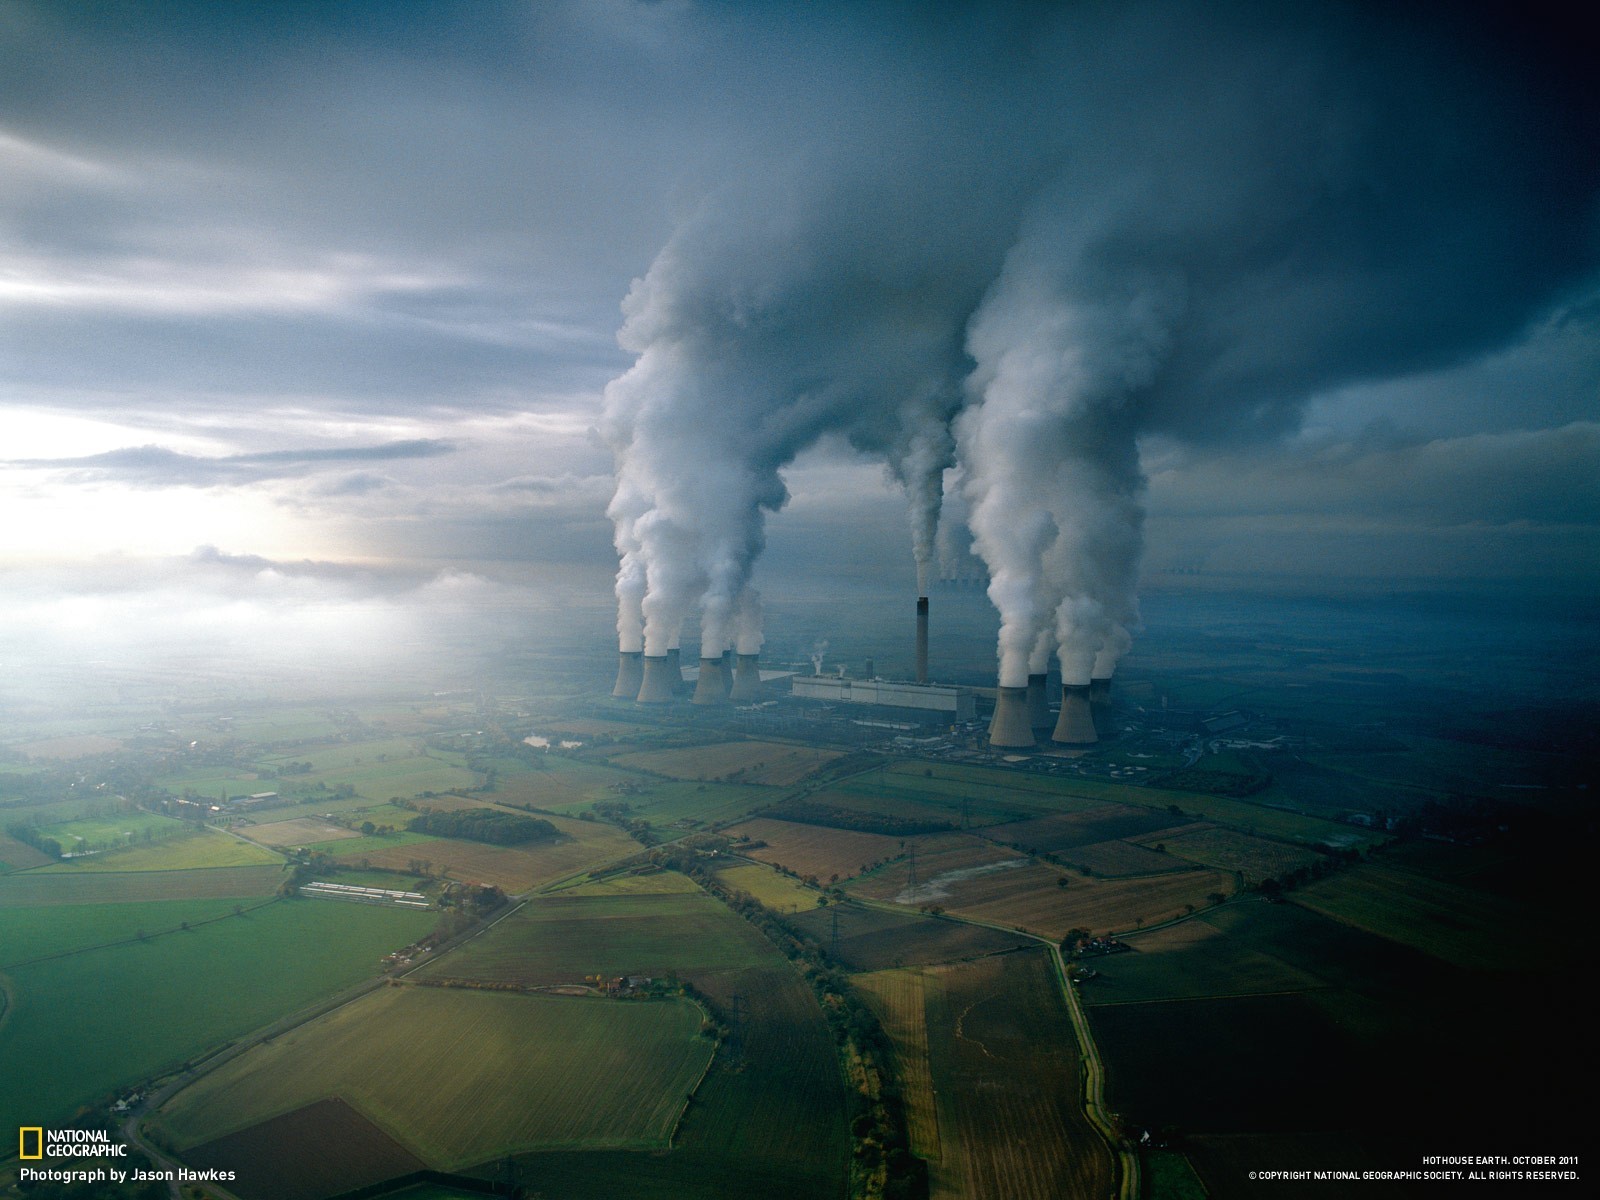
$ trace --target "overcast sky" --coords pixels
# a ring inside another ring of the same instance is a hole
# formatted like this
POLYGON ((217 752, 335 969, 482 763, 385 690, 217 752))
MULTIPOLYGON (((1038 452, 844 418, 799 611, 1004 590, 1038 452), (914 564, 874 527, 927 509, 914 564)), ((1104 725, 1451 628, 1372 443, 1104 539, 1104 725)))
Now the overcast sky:
MULTIPOLYGON (((1224 354, 1209 362, 1206 388, 1249 390, 1251 421, 1194 419, 1181 394, 1139 445, 1149 490, 1147 574, 1170 568, 1595 581, 1600 503, 1600 256, 1595 91, 1581 31, 1535 5, 1459 4, 1446 15, 1388 16, 1394 5, 1161 5, 762 5, 688 2, 205 4, 0 0, 0 571, 65 587, 77 563, 103 581, 108 560, 260 567, 261 561, 384 564, 417 581, 520 564, 614 563, 606 517, 614 463, 597 431, 603 388, 634 361, 617 344, 624 297, 678 231, 713 204, 760 203, 775 181, 861 174, 865 203, 975 245, 1010 246, 1041 161, 1071 179, 1070 205, 1110 206, 1125 136, 1172 169, 1160 201, 1194 221, 1163 220, 1161 236, 1250 227, 1263 213, 1205 214, 1208 162, 1270 176, 1274 141, 1218 138, 1239 103, 1271 107, 1272 89, 1229 95, 1232 46, 1270 65, 1276 40, 1325 52, 1318 77, 1340 113, 1401 134, 1353 170, 1373 196, 1420 186, 1409 156, 1435 126, 1451 190, 1406 211, 1442 217, 1364 230, 1337 244, 1337 284, 1368 317, 1393 294, 1393 320, 1282 327, 1319 345, 1304 369, 1233 374, 1224 354), (1094 84, 1062 93, 1057 75, 1094 84)), ((771 523, 775 554, 855 538, 840 560, 909 563, 903 501, 878 464, 827 438, 787 474, 792 501, 771 523)), ((1335 281, 1328 263, 1290 258, 1221 297, 1267 314, 1299 303, 1296 269, 1335 281)), ((1321 94, 1284 85, 1284 109, 1314 121, 1321 94)), ((1337 130, 1317 135, 1325 147, 1384 145, 1337 130)), ((1275 212, 1299 203, 1292 163, 1275 212)), ((1196 304, 1209 337, 1227 322, 1196 304)))

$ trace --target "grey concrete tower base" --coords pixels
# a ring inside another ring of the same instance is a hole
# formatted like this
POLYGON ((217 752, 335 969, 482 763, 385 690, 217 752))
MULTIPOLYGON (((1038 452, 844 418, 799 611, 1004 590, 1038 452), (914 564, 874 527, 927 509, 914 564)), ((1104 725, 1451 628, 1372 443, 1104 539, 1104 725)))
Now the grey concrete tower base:
POLYGON ((647 654, 643 656, 643 676, 637 699, 640 704, 659 704, 670 703, 674 697, 669 656, 651 656, 647 654))
POLYGON ((617 678, 611 695, 615 698, 636 698, 643 682, 643 652, 634 652, 620 651, 619 656, 619 666, 617 678))
POLYGON ((705 705, 725 703, 727 693, 723 678, 722 658, 701 658, 700 663, 699 674, 692 700, 694 705, 705 705))
POLYGON ((761 683, 758 664, 758 655, 753 654, 747 655, 741 654, 737 656, 732 687, 729 698, 735 701, 746 702, 759 698, 761 683))
POLYGON ((1089 698, 1093 723, 1099 737, 1103 739, 1112 735, 1114 731, 1111 704, 1111 680, 1107 678, 1093 678, 1090 683, 1089 698))
POLYGON ((990 745, 997 748, 1033 748, 1036 742, 1028 716, 1027 691, 1025 687, 1002 687, 997 688, 996 706, 990 729, 990 745))
POLYGON ((1044 731, 1050 729, 1052 724, 1046 697, 1046 686, 1047 674, 1030 674, 1027 679, 1026 698, 1030 727, 1036 731, 1044 731))
POLYGON ((1099 739, 1094 727, 1087 685, 1063 686, 1061 709, 1051 740, 1062 745, 1088 745, 1096 743, 1099 739))

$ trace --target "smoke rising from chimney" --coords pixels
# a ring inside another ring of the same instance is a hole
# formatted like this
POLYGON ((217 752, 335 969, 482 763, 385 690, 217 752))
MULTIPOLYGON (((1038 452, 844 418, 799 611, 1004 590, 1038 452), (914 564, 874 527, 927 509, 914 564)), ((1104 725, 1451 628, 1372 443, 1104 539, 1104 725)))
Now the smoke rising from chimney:
POLYGON ((1139 627, 1137 589, 1144 523, 1141 441, 1261 441, 1293 433, 1309 398, 1347 384, 1448 365, 1503 343, 1593 265, 1592 180, 1570 170, 1571 145, 1524 137, 1526 79, 1465 48, 1466 24, 1436 30, 1376 7, 1093 4, 999 7, 949 20, 859 21, 851 51, 808 91, 786 96, 785 113, 816 111, 778 137, 752 138, 713 189, 693 202, 625 303, 621 342, 636 362, 607 388, 603 430, 618 459, 614 500, 619 646, 660 656, 697 613, 705 658, 760 648, 760 615, 751 590, 768 517, 788 500, 782 470, 817 441, 833 437, 877 458, 906 491, 920 594, 926 594, 938 542, 944 471, 958 465, 969 524, 1000 618, 1000 685, 1019 689, 1056 654, 1068 686, 1108 677, 1139 627))

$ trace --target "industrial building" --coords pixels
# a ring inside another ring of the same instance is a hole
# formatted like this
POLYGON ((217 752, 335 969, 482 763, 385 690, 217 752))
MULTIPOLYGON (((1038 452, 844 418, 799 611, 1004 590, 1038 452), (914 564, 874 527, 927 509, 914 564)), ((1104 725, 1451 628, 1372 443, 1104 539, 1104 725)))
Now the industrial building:
POLYGON ((791 679, 791 693, 795 698, 837 703, 869 705, 913 711, 919 720, 926 721, 934 718, 951 723, 972 720, 976 718, 976 697, 973 689, 943 685, 842 678, 833 676, 797 676, 791 679))

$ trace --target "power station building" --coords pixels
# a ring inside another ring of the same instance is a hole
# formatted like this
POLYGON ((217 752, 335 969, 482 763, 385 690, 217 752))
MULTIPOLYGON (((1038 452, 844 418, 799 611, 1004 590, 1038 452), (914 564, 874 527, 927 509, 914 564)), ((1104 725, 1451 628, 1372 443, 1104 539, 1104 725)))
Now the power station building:
POLYGON ((876 706, 912 711, 922 721, 937 720, 953 723, 976 719, 976 695, 971 689, 944 685, 841 678, 833 676, 797 676, 791 678, 791 693, 797 699, 876 706))

